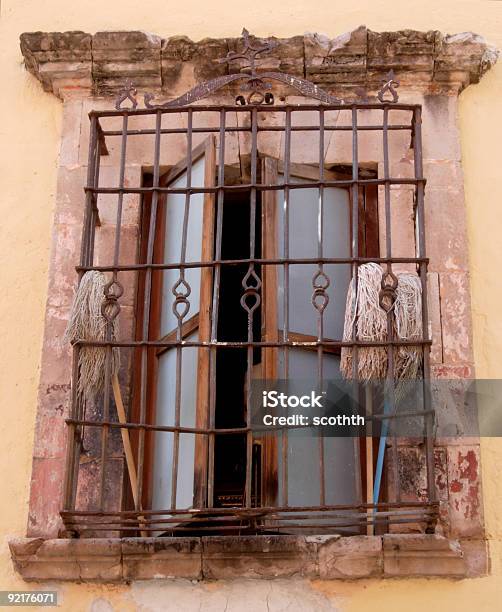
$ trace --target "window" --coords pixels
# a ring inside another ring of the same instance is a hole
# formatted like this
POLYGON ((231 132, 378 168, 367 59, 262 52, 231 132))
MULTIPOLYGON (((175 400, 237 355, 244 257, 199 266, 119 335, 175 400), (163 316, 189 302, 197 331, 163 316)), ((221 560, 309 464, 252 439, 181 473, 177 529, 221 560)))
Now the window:
MULTIPOLYGON (((396 265, 407 266, 426 276, 419 106, 390 103, 346 105, 334 102, 317 105, 170 106, 141 110, 122 110, 91 113, 91 134, 86 216, 80 272, 100 269, 111 278, 107 299, 130 315, 131 325, 121 324, 121 337, 104 343, 121 351, 121 396, 127 409, 127 422, 118 422, 111 388, 89 406, 75 395, 71 420, 64 519, 68 529, 81 533, 151 533, 158 536, 182 533, 282 533, 313 532, 367 533, 368 523, 383 531, 392 523, 413 522, 430 529, 438 512, 432 480, 433 458, 430 436, 425 443, 429 482, 425 499, 401 499, 398 479, 383 491, 374 509, 366 475, 374 472, 377 441, 300 436, 293 430, 258 435, 250 426, 251 386, 255 379, 340 378, 340 348, 368 346, 364 340, 343 341, 346 294, 359 266, 370 261, 384 266, 388 284, 396 265), (393 137, 414 156, 414 177, 391 176, 393 137), (393 187, 406 186, 414 215, 396 221, 393 187), (126 180, 127 154, 132 149, 142 151, 142 176, 136 183, 126 180), (119 160, 117 177, 106 188, 100 178, 105 151, 119 160), (131 479, 124 462, 117 468, 123 434, 130 438, 136 479, 131 479), (358 148, 383 146, 384 167, 358 161, 358 148), (412 238, 413 246, 396 257, 391 235, 404 230, 412 238), (124 244, 124 218, 135 209, 136 238, 124 244), (91 474, 82 457, 92 447, 100 457, 91 474), (102 206, 113 221, 107 230, 97 225, 102 206)), ((413 344, 423 348, 424 374, 428 374, 428 332, 413 344)), ((383 344, 389 355, 402 343, 391 335, 383 344)))

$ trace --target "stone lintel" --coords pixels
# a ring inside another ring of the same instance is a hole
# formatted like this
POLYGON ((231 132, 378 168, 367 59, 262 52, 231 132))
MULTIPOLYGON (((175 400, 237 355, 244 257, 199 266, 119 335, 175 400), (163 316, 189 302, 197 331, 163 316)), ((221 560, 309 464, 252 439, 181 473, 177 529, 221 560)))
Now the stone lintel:
MULTIPOLYGON (((271 52, 257 59, 258 70, 280 71, 309 79, 334 94, 355 94, 350 90, 362 87, 369 92, 378 91, 389 70, 393 70, 402 87, 417 89, 426 93, 457 93, 472 83, 477 83, 483 74, 496 62, 498 52, 480 36, 469 32, 447 36, 438 31, 423 32, 412 30, 392 32, 374 32, 361 25, 355 30, 332 38, 319 34, 307 34, 284 39, 273 39, 277 44, 271 52)), ((229 64, 217 62, 229 52, 240 48, 240 39, 206 39, 196 42, 184 36, 174 36, 166 39, 141 31, 108 31, 92 34, 76 31, 22 33, 20 40, 26 67, 42 84, 45 90, 63 98, 66 93, 80 89, 98 95, 111 95, 123 86, 126 79, 131 79, 139 91, 162 92, 172 97, 179 96, 195 84, 232 72, 238 72, 242 65, 238 60, 229 64)))
POLYGON ((486 540, 452 540, 439 535, 412 534, 404 535, 387 534, 382 536, 235 536, 214 537, 61 539, 19 538, 11 540, 9 544, 15 568, 25 581, 129 582, 138 580, 186 578, 195 580, 210 579, 301 577, 328 579, 406 578, 412 576, 464 578, 486 575, 488 571, 488 556, 486 540))

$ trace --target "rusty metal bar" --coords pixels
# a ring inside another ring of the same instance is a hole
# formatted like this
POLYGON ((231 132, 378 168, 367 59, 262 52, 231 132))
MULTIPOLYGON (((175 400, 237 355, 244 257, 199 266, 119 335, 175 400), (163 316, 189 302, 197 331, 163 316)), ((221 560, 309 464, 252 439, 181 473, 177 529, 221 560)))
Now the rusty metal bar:
MULTIPOLYGON (((68 509, 75 507, 76 495, 78 480, 78 470, 82 443, 83 431, 74 425, 70 425, 68 431, 68 442, 66 454, 66 468, 63 489, 63 508, 68 509)), ((94 196, 87 192, 86 197, 84 218, 81 241, 80 260, 82 266, 92 265, 92 259, 89 255, 89 236, 91 232, 93 214, 94 196)), ((74 346, 72 353, 71 406, 70 413, 74 418, 84 416, 83 407, 83 398, 78 394, 79 378, 79 360, 80 346, 74 346)), ((99 154, 97 132, 98 118, 91 118, 88 160, 87 183, 96 185, 99 154)), ((78 272, 78 280, 79 284, 84 272, 83 270, 78 272)))
MULTIPOLYGON (((236 515, 246 518, 247 514, 240 509, 232 514, 221 514, 218 509, 212 509, 199 515, 191 512, 190 522, 198 517, 205 522, 210 523, 233 522, 236 515)), ((382 511, 378 510, 374 513, 380 517, 400 516, 405 517, 422 517, 426 515, 431 515, 437 512, 436 507, 420 506, 409 510, 405 509, 382 511)), ((267 521, 280 521, 311 520, 315 515, 308 513, 300 514, 278 509, 268 512, 264 512, 267 521)), ((342 519, 353 518, 357 520, 366 521, 367 517, 362 510, 352 508, 344 511, 322 510, 315 510, 322 513, 322 520, 329 519, 342 519)), ((165 518, 165 514, 160 515, 160 518, 155 518, 153 514, 142 513, 141 520, 143 525, 180 523, 180 517, 169 511, 163 511, 171 514, 171 518, 165 518), (153 518, 146 518, 146 516, 153 516, 153 518)), ((132 524, 137 524, 137 517, 119 516, 117 520, 112 516, 100 515, 100 518, 110 520, 100 520, 99 525, 111 525, 119 523, 123 525, 132 524)), ((74 513, 64 513, 69 523, 74 521, 79 517, 74 513)), ((186 514, 188 509, 183 509, 181 513, 186 514)))
POLYGON ((168 269, 213 267, 231 265, 240 265, 248 263, 264 266, 270 265, 274 266, 288 263, 297 265, 326 264, 346 264, 359 263, 359 264, 372 262, 377 263, 409 263, 413 264, 422 263, 428 263, 429 258, 411 257, 376 257, 374 258, 368 257, 324 258, 273 258, 267 259, 255 258, 233 259, 217 259, 209 261, 197 261, 168 263, 136 264, 109 266, 104 265, 76 266, 77 272, 84 272, 88 270, 113 271, 138 271, 147 269, 160 270, 168 269))
POLYGON ((299 347, 317 347, 319 343, 324 346, 332 348, 353 347, 376 347, 399 346, 418 346, 429 345, 433 342, 430 340, 420 340, 365 341, 339 341, 325 340, 320 343, 317 341, 307 341, 303 342, 297 341, 278 342, 264 341, 255 341, 251 343, 244 341, 224 341, 208 342, 188 341, 184 340, 180 341, 107 341, 81 340, 76 342, 75 346, 79 345, 84 346, 104 346, 127 347, 147 346, 154 347, 174 347, 180 345, 187 347, 201 347, 218 346, 224 348, 244 348, 250 345, 257 347, 280 347, 284 348, 299 347))
MULTIPOLYGON (((94 116, 103 118, 121 116, 126 112, 131 116, 150 115, 158 113, 165 114, 169 114, 186 113, 189 109, 196 109, 193 106, 179 106, 169 108, 139 109, 96 111, 90 111, 89 114, 90 119, 94 116)), ((376 109, 381 110, 383 105, 380 103, 342 103, 338 104, 323 104, 324 111, 337 110, 351 110, 355 109, 366 110, 376 109)), ((232 104, 222 105, 198 104, 196 108, 197 112, 201 112, 221 110, 236 113, 249 113, 249 107, 232 104)), ((319 104, 303 104, 300 106, 293 104, 281 104, 270 108, 270 112, 281 113, 279 112, 287 113, 293 111, 319 111, 319 104)), ((412 111, 421 107, 417 104, 392 103, 392 108, 399 110, 412 111)), ((261 107, 261 111, 264 111, 264 107, 261 107)))
MULTIPOLYGON (((360 182, 359 171, 358 126, 358 121, 357 108, 353 107, 351 112, 352 122, 352 189, 351 193, 352 199, 352 208, 351 223, 352 231, 351 256, 353 259, 351 273, 352 271, 353 295, 358 296, 358 274, 359 240, 358 236, 359 222, 359 186, 360 182)), ((357 334, 358 308, 357 310, 358 299, 353 299, 353 320, 352 339, 353 343, 352 352, 352 360, 353 398, 357 397, 359 382, 359 360, 357 334)), ((360 469, 355 469, 355 487, 357 499, 361 502, 363 498, 362 485, 362 480, 360 469)), ((360 466, 360 455, 359 440, 354 438, 354 449, 355 465, 360 466)), ((353 412, 355 407, 353 403, 353 412)))
MULTIPOLYGON (((188 312, 189 308, 188 296, 191 291, 190 284, 186 281, 184 268, 180 268, 178 278, 171 291, 176 297, 173 306, 173 311, 178 320, 177 331, 175 387, 175 426, 179 427, 181 410, 182 364, 183 319, 188 312)), ((180 262, 185 263, 186 253, 189 215, 190 209, 190 191, 192 176, 192 137, 193 115, 192 108, 188 111, 187 126, 187 151, 186 188, 182 232, 180 262)), ((179 445, 179 431, 174 431, 171 479, 171 509, 176 508, 178 475, 179 445)))
MULTIPOLYGON (((275 126, 257 125, 257 132, 284 132, 283 126, 275 126)), ((134 136, 155 135, 155 129, 146 129, 144 130, 128 130, 127 136, 134 136)), ((292 132, 319 131, 318 126, 310 125, 298 126, 296 125, 291 127, 292 132)), ((251 127, 241 126, 229 127, 225 128, 227 133, 251 133, 251 127)), ((161 135, 178 134, 186 134, 186 128, 165 128, 161 130, 161 135)), ((208 127, 203 127, 193 128, 192 133, 219 133, 219 127, 208 127)), ((352 131, 352 125, 340 126, 332 126, 328 125, 324 127, 326 131, 352 131)), ((409 125, 405 124, 397 125, 389 125, 387 129, 401 131, 406 130, 410 131, 414 128, 411 123, 409 125)), ((357 130, 366 131, 382 131, 383 126, 377 125, 360 125, 357 130)), ((103 136, 114 137, 121 136, 122 132, 118 130, 102 130, 103 136)))
MULTIPOLYGON (((114 349, 110 345, 106 346, 105 369, 103 408, 103 421, 109 421, 110 413, 110 399, 113 351, 119 349, 114 349)), ((102 509, 104 504, 105 480, 109 429, 106 425, 102 430, 101 445, 101 466, 99 490, 99 504, 102 509)), ((123 199, 123 193, 119 192, 118 196, 115 231, 115 239, 113 260, 115 267, 119 262, 121 231, 123 199)), ((125 169, 127 146, 127 136, 128 116, 126 112, 123 117, 120 161, 119 174, 119 185, 121 189, 124 185, 125 179, 125 169)), ((118 310, 113 313, 109 314, 105 311, 107 297, 105 293, 103 297, 103 306, 102 308, 103 316, 106 316, 106 338, 109 342, 113 338, 114 320, 118 313, 118 310)), ((117 272, 114 271, 112 277, 112 284, 105 286, 105 291, 112 288, 113 284, 118 285, 117 276, 117 272)))
MULTIPOLYGON (((312 303, 318 314, 317 319, 317 329, 318 341, 322 342, 324 335, 324 312, 329 302, 329 298, 326 290, 330 283, 328 278, 324 271, 322 263, 318 263, 318 270, 313 279, 313 285, 314 291, 312 297, 312 303)), ((320 261, 323 257, 324 213, 324 186, 319 186, 318 209, 317 232, 317 254, 320 261)), ((324 179, 324 158, 325 120, 324 111, 321 107, 319 111, 319 177, 321 184, 324 179)), ((319 436, 318 441, 320 484, 320 504, 324 506, 326 498, 324 452, 324 440, 323 436, 319 436)), ((323 359, 324 353, 322 345, 319 345, 317 350, 318 364, 318 381, 319 389, 322 389, 324 377, 323 366, 323 359)))
MULTIPOLYGON (((149 340, 152 273, 152 268, 147 268, 146 272, 143 311, 142 334, 141 368, 140 393, 140 423, 145 423, 147 406, 147 356, 148 345, 142 344, 149 340)), ((141 509, 144 480, 145 431, 142 427, 139 432, 137 468, 138 472, 136 501, 136 510, 141 509)), ((152 263, 153 255, 155 232, 157 220, 158 198, 158 191, 153 191, 147 249, 147 263, 152 263)), ((153 179, 153 185, 158 187, 160 180, 160 154, 162 113, 156 112, 156 132, 154 150, 153 179)))
MULTIPOLYGON (((253 326, 254 314, 261 302, 261 281, 257 275, 254 264, 250 263, 246 274, 242 282, 244 293, 241 303, 247 312, 247 336, 248 340, 247 355, 247 365, 246 378, 247 382, 246 397, 246 422, 249 429, 251 421, 251 391, 253 364, 253 348, 254 333, 253 326)), ((252 457, 253 435, 250 429, 246 435, 246 465, 244 501, 247 508, 252 506, 252 457)), ((256 107, 253 107, 250 114, 252 135, 251 144, 251 185, 257 184, 257 126, 258 120, 256 107)), ((249 253, 250 260, 255 257, 256 241, 256 189, 251 186, 250 197, 250 208, 249 253)))
MULTIPOLYGON (((283 222, 283 257, 285 261, 283 265, 283 335, 282 333, 284 379, 289 379, 289 347, 287 346, 289 333, 289 221, 290 209, 289 205, 290 175, 291 139, 291 110, 287 110, 285 118, 285 135, 284 154, 283 213, 284 217, 283 222)), ((288 438, 287 431, 283 430, 281 437, 282 491, 282 500, 284 506, 288 506, 289 495, 288 490, 289 485, 288 478, 288 438)))
MULTIPOLYGON (((214 276, 212 299, 211 340, 209 375, 212 382, 209 386, 209 428, 214 430, 216 414, 216 370, 218 331, 219 307, 221 272, 221 266, 224 262, 221 260, 222 244, 223 215, 225 172, 226 120, 226 110, 220 109, 220 118, 219 152, 217 206, 216 216, 214 276)), ((215 446, 215 436, 213 431, 209 436, 207 487, 207 505, 214 506, 214 468, 215 446)))
MULTIPOLYGON (((434 421, 434 414, 425 417, 425 438, 428 498, 430 502, 436 502, 437 494, 435 485, 434 444, 432 433, 434 421)), ((418 181, 416 185, 416 215, 418 223, 418 258, 426 257, 425 224, 424 197, 424 185, 418 181)), ((422 143, 421 126, 422 122, 421 107, 417 107, 414 112, 414 165, 415 177, 423 174, 422 153, 422 143)), ((427 261, 420 261, 418 265, 422 291, 422 340, 429 341, 428 297, 427 290, 427 261)), ((423 344, 423 379, 424 411, 431 411, 430 397, 427 386, 430 376, 430 344, 423 344)))
MULTIPOLYGON (((220 188, 216 187, 193 187, 189 189, 190 193, 216 193, 221 190, 225 192, 246 192, 253 188, 259 191, 281 191, 285 188, 292 189, 301 189, 325 187, 349 187, 357 183, 360 185, 383 185, 387 183, 391 185, 415 185, 419 182, 426 183, 426 178, 411 179, 403 177, 401 178, 390 178, 386 180, 377 178, 343 179, 319 181, 314 181, 310 180, 296 183, 287 181, 275 185, 256 183, 254 185, 250 183, 244 183, 233 185, 225 185, 220 188)), ((121 192, 125 194, 165 193, 180 194, 185 194, 188 188, 154 187, 156 186, 148 187, 95 187, 88 185, 83 190, 98 194, 115 194, 121 192)))
MULTIPOLYGON (((389 108, 386 106, 383 111, 384 116, 383 123, 384 127, 383 132, 383 142, 384 176, 385 183, 384 188, 385 210, 386 246, 386 255, 392 254, 392 229, 391 206, 390 185, 388 181, 390 176, 389 157, 388 128, 388 120, 389 108)), ((388 386, 387 395, 390 401, 389 412, 394 415, 396 411, 394 379, 394 346, 387 346, 387 380, 388 386)), ((391 303, 387 311, 387 336, 388 340, 392 341, 394 336, 394 315, 392 307, 395 297, 395 291, 397 287, 397 279, 392 270, 392 264, 387 261, 386 275, 395 285, 389 284, 392 292, 391 303)), ((398 455, 397 438, 393 431, 392 440, 392 461, 394 488, 394 493, 397 501, 400 501, 399 459, 398 455)))
MULTIPOLYGON (((238 435, 245 434, 250 431, 260 432, 261 431, 270 431, 266 426, 262 426, 226 428, 194 428, 178 426, 149 425, 144 423, 119 423, 112 421, 98 421, 68 418, 64 421, 69 424, 100 428, 106 426, 110 428, 115 428, 137 430, 143 429, 147 431, 175 432, 191 434, 216 435, 238 435)), ((403 419, 409 417, 434 415, 434 410, 422 411, 409 411, 393 415, 389 414, 374 415, 366 417, 368 421, 381 421, 399 419, 403 419)), ((305 426, 299 425, 284 425, 274 427, 278 431, 283 431, 301 429, 305 429, 305 426)))
MULTIPOLYGON (((301 505, 293 506, 265 506, 259 509, 265 514, 276 512, 285 512, 289 513, 304 512, 314 512, 337 511, 347 510, 348 511, 384 508, 414 508, 418 507, 439 509, 439 502, 413 501, 407 501, 398 503, 394 502, 365 503, 351 504, 336 504, 321 506, 305 506, 301 505)), ((61 512, 62 516, 97 516, 101 517, 112 516, 139 516, 138 512, 133 510, 113 511, 85 510, 78 510, 70 512, 61 512)), ((248 511, 252 516, 256 513, 255 509, 240 508, 226 508, 190 509, 192 516, 206 516, 215 512, 222 515, 233 515, 237 513, 241 516, 245 516, 248 511)), ((187 513, 187 509, 178 509, 174 510, 166 509, 158 509, 156 510, 141 510, 141 516, 162 515, 166 514, 174 516, 187 513)))

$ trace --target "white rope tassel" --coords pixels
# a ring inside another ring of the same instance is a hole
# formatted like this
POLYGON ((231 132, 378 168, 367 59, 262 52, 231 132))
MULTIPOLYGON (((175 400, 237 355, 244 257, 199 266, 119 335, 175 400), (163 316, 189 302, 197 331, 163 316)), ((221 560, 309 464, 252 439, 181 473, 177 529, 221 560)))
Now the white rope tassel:
MULTIPOLYGON (((106 341, 106 327, 107 323, 101 312, 101 308, 104 298, 104 288, 107 282, 104 274, 99 271, 87 271, 82 277, 74 299, 69 321, 65 332, 64 339, 72 344, 79 340, 96 341, 106 341)), ((93 398, 101 391, 104 385, 106 354, 106 347, 81 346, 79 353, 79 370, 78 393, 83 396, 93 398)), ((111 370, 111 377, 119 372, 120 361, 119 348, 115 347, 112 351, 111 370)), ((118 321, 116 317, 112 325, 112 341, 116 340, 118 328, 118 321)))
MULTIPOLYGON (((407 273, 399 273, 398 278, 398 284, 394 306, 395 336, 401 340, 420 340, 422 336, 422 313, 421 282, 418 276, 407 273)), ((422 351, 420 346, 401 346, 395 348, 395 364, 396 376, 399 380, 416 378, 419 372, 422 358, 422 351)))
MULTIPOLYGON (((383 342, 387 340, 387 315, 379 303, 379 295, 383 273, 382 267, 374 263, 367 263, 358 268, 357 296, 354 300, 354 279, 351 281, 347 296, 343 337, 343 341, 352 341, 357 312, 356 340, 363 341, 383 342)), ((420 340, 422 336, 422 317, 421 284, 419 277, 408 273, 397 273, 398 283, 394 305, 394 333, 396 338, 402 340, 420 340)), ((358 362, 357 375, 361 381, 384 379, 387 372, 387 350, 383 347, 360 347, 358 351, 358 362)), ((402 346, 394 348, 394 375, 398 380, 415 378, 419 373, 422 357, 421 346, 402 346)), ((352 348, 344 347, 341 352, 340 370, 344 378, 352 378, 352 348)))
MULTIPOLYGON (((379 294, 383 272, 381 267, 374 263, 363 264, 358 269, 357 295, 354 302, 354 279, 351 281, 347 297, 343 341, 351 341, 353 337, 353 331, 357 313, 357 322, 356 339, 363 341, 385 341, 387 337, 387 323, 386 314, 379 305, 379 294)), ((381 347, 358 348, 358 363, 357 376, 364 381, 385 377, 387 358, 385 348, 381 347)), ((352 369, 352 348, 344 347, 341 352, 341 362, 340 366, 342 374, 345 378, 352 378, 353 374, 352 369)))

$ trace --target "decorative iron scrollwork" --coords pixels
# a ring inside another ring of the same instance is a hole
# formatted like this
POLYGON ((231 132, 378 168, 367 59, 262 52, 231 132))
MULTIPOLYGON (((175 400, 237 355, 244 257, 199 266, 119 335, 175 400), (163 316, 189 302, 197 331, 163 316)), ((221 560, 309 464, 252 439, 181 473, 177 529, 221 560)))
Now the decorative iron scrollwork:
POLYGON ((400 82, 395 79, 395 75, 393 70, 391 69, 388 73, 383 81, 383 85, 377 95, 378 98, 381 103, 391 102, 389 103, 397 103, 399 98, 395 88, 399 88, 400 82), (386 99, 385 93, 391 93, 392 99, 386 99))
MULTIPOLYGON (((250 105, 254 106, 274 104, 274 95, 270 92, 271 86, 270 81, 280 82, 298 91, 302 96, 315 99, 324 104, 345 104, 344 101, 330 94, 308 80, 285 73, 277 72, 257 72, 256 60, 263 54, 269 53, 279 45, 274 41, 252 41, 249 32, 244 28, 242 32, 242 51, 229 51, 218 63, 229 63, 246 60, 239 72, 217 77, 208 81, 201 83, 177 98, 161 104, 155 103, 153 94, 147 92, 144 96, 144 104, 147 109, 157 109, 184 107, 209 96, 224 87, 234 82, 239 81, 243 82, 242 89, 251 92, 247 95, 238 94, 235 100, 237 105, 250 105)), ((383 85, 377 95, 381 103, 398 103, 398 95, 395 89, 400 86, 391 69, 383 81, 383 85)), ((131 81, 127 81, 124 87, 119 93, 115 106, 117 110, 122 110, 122 105, 127 99, 131 102, 133 111, 137 106, 137 91, 131 81)), ((369 102, 366 91, 360 87, 355 91, 361 103, 365 104, 369 102)))
POLYGON ((328 277, 322 269, 319 269, 312 279, 313 292, 311 300, 312 304, 317 311, 322 314, 326 308, 329 302, 329 296, 326 291, 330 285, 330 281, 328 277))
POLYGON ((379 293, 379 304, 382 309, 388 313, 393 307, 396 297, 396 292, 398 284, 398 280, 394 273, 388 268, 387 271, 383 274, 381 282, 381 289, 379 293))
POLYGON ((116 110, 122 110, 122 104, 127 100, 131 101, 132 106, 132 110, 136 110, 138 103, 136 99, 137 90, 132 81, 128 79, 124 82, 124 87, 120 90, 116 100, 115 106, 116 110))
POLYGON ((184 318, 188 314, 190 307, 190 303, 188 299, 191 293, 191 288, 185 279, 181 274, 171 290, 175 298, 172 308, 172 310, 178 321, 181 324, 184 318))
POLYGON ((256 46, 251 42, 249 33, 247 29, 243 28, 242 32, 243 48, 241 52, 229 51, 226 57, 218 60, 218 63, 229 63, 236 60, 243 59, 248 61, 247 65, 242 68, 240 72, 247 72, 252 76, 256 76, 256 60, 259 55, 263 53, 268 53, 278 46, 275 41, 268 41, 265 43, 259 44, 256 46))
POLYGON ((241 306, 245 309, 250 317, 254 311, 260 305, 261 301, 260 291, 262 284, 260 279, 254 269, 254 265, 250 264, 248 270, 241 283, 244 290, 244 292, 240 300, 241 306))
POLYGON ((103 290, 104 294, 104 299, 101 306, 101 312, 104 318, 109 324, 113 322, 119 314, 121 309, 120 305, 118 301, 124 292, 122 284, 116 279, 113 279, 105 285, 103 290))

